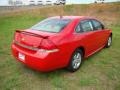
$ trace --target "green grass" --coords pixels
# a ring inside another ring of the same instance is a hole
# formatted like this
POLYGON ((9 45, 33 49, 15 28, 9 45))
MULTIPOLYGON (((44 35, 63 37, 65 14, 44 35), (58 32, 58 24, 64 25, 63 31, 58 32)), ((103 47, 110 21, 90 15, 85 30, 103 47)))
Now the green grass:
MULTIPOLYGON (((70 73, 66 70, 62 69, 47 73, 43 73, 36 71, 30 69, 18 62, 12 57, 11 52, 11 48, 10 48, 12 40, 14 35, 14 31, 17 29, 24 29, 29 27, 41 20, 45 18, 44 16, 29 15, 25 14, 27 15, 19 15, 3 17, 4 16, 0 17, 0 90, 49 90, 98 90, 120 90, 120 40, 120 26, 115 24, 115 25, 108 26, 113 30, 113 42, 112 47, 108 48, 109 49, 104 49, 85 60, 82 66, 78 71, 74 73, 70 73)), ((67 6, 66 10, 69 9, 67 6)))

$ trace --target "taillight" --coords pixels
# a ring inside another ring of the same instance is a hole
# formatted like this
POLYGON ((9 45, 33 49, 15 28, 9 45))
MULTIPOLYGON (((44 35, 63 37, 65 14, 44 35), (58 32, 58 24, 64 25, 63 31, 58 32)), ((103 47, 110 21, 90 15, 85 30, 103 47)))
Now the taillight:
POLYGON ((16 41, 20 41, 21 39, 21 34, 17 32, 15 32, 14 37, 15 42, 16 41))
POLYGON ((59 51, 59 50, 55 44, 51 41, 48 39, 43 39, 41 43, 39 49, 40 47, 39 51, 43 52, 47 52, 52 53, 50 52, 55 52, 59 51))
POLYGON ((40 48, 46 49, 50 50, 48 49, 53 49, 57 48, 53 42, 48 39, 43 39, 40 45, 40 48))

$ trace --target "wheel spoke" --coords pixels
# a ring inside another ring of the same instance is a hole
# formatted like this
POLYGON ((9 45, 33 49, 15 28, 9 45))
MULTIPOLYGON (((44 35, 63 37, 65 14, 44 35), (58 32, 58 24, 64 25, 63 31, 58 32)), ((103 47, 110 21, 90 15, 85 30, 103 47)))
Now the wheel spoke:
POLYGON ((80 66, 81 62, 81 54, 80 53, 76 53, 73 58, 74 59, 73 62, 73 68, 76 69, 80 66))

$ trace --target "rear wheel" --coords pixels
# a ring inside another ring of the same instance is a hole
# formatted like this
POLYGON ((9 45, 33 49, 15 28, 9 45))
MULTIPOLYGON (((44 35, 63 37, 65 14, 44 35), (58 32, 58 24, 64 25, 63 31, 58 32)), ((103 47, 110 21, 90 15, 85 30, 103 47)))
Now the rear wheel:
POLYGON ((112 43, 112 36, 109 36, 108 40, 107 41, 106 48, 110 47, 112 43))
POLYGON ((70 62, 67 68, 68 68, 69 71, 73 72, 77 70, 78 70, 82 63, 83 55, 83 54, 82 50, 77 49, 73 54, 71 58, 70 62))

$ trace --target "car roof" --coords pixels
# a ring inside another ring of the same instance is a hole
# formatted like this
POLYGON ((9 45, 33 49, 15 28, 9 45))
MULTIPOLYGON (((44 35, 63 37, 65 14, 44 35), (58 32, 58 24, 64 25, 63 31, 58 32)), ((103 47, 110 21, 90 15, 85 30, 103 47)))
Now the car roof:
POLYGON ((79 19, 88 19, 89 18, 90 20, 90 17, 84 16, 53 16, 55 17, 50 17, 50 18, 63 19, 68 19, 72 20, 79 19))

